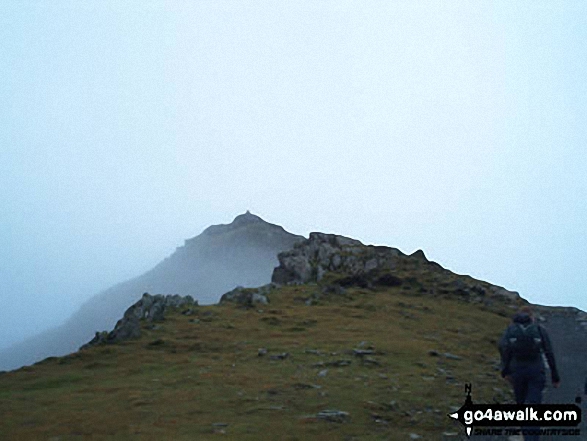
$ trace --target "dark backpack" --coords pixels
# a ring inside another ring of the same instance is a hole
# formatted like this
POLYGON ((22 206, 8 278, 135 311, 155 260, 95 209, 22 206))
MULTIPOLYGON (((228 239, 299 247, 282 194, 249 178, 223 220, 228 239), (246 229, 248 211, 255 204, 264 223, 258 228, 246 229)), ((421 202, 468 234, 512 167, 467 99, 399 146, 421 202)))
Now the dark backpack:
POLYGON ((539 359, 543 348, 542 335, 537 324, 532 323, 527 325, 516 323, 510 330, 508 337, 508 342, 514 358, 519 361, 535 361, 539 359))

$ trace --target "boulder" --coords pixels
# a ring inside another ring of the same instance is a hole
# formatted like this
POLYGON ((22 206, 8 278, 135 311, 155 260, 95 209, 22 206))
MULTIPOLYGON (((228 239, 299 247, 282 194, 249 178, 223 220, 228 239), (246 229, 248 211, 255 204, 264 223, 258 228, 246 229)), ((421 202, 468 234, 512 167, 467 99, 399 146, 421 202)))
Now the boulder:
POLYGON ((223 295, 220 300, 220 304, 231 303, 235 303, 241 306, 248 307, 252 307, 257 304, 268 304, 269 302, 267 295, 276 285, 271 283, 257 288, 245 288, 241 286, 237 287, 231 291, 228 292, 223 295))
POLYGON ((198 303, 190 296, 183 297, 178 295, 151 295, 145 292, 141 299, 126 310, 122 319, 117 322, 113 331, 109 332, 97 332, 94 338, 79 349, 83 349, 105 343, 114 343, 130 339, 135 339, 141 337, 141 321, 151 322, 158 321, 163 321, 166 309, 170 307, 177 308, 185 306, 197 306, 198 303))
POLYGON ((396 261, 400 256, 404 256, 399 250, 387 247, 364 246, 360 241, 342 236, 331 234, 312 232, 308 239, 297 243, 292 250, 278 254, 279 266, 273 271, 272 282, 279 284, 295 284, 317 282, 323 279, 327 272, 331 271, 344 273, 350 276, 356 276, 382 269, 395 269, 396 261))

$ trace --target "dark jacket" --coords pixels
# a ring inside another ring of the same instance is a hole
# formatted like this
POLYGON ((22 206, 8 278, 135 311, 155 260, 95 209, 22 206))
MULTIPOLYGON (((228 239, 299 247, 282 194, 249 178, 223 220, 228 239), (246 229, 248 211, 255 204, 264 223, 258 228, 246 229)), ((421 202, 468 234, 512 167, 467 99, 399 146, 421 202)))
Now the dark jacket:
MULTIPOLYGON (((522 361, 518 360, 514 357, 508 340, 514 328, 520 324, 526 326, 532 323, 533 319, 528 314, 522 313, 518 313, 513 318, 513 322, 505 331, 499 343, 499 348, 501 356, 501 375, 504 377, 513 373, 519 368, 537 364, 543 365, 542 356, 533 361, 522 361)), ((560 381, 551 342, 546 329, 537 324, 541 337, 541 350, 545 357, 551 372, 551 378, 553 383, 560 381)))

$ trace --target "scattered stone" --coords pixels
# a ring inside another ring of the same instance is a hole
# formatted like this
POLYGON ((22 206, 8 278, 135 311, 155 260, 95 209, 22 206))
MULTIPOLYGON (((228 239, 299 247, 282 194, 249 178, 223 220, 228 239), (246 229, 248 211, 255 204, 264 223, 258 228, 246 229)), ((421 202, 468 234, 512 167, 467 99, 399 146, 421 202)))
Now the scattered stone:
POLYGON ((319 372, 318 372, 317 376, 320 377, 325 377, 327 375, 328 371, 328 369, 324 369, 319 372))
POLYGON ((359 357, 363 357, 367 355, 374 355, 376 351, 368 349, 367 350, 359 349, 353 349, 353 353, 354 355, 359 357))
POLYGON ((307 349, 303 352, 315 355, 324 355, 324 354, 317 350, 309 349, 307 349))
POLYGON ((322 361, 317 363, 315 363, 311 366, 315 368, 328 367, 342 367, 350 365, 353 361, 349 360, 342 359, 343 360, 330 361, 326 362, 322 361))
POLYGON ((301 383, 297 383, 291 386, 293 387, 293 388, 298 390, 309 389, 320 389, 323 387, 318 385, 312 384, 301 383))
POLYGON ((410 440, 417 440, 422 439, 422 436, 414 433, 410 433, 410 440))
POLYGON ((260 348, 258 351, 258 356, 262 356, 266 355, 268 351, 267 350, 266 348, 260 348))
POLYGON ((447 352, 443 354, 444 357, 448 359, 455 360, 462 360, 462 357, 461 357, 447 352))
POLYGON ((276 284, 271 283, 258 288, 246 288, 239 286, 223 295, 220 300, 220 304, 229 303, 235 303, 246 308, 251 308, 258 304, 268 304, 269 302, 267 295, 270 291, 276 287, 276 284))
POLYGON ((270 357, 271 360, 284 360, 289 357, 289 353, 285 352, 280 354, 272 355, 270 357))
POLYGON ((339 360, 326 362, 326 366, 333 367, 341 367, 348 366, 353 362, 350 360, 343 359, 339 360))
POLYGON ((372 413, 371 416, 376 424, 380 424, 387 425, 389 424, 389 421, 385 419, 380 415, 372 413))
POLYGON ((379 361, 373 358, 369 357, 363 357, 362 360, 363 363, 366 364, 380 366, 381 364, 379 361))
POLYGON ((398 406, 399 408, 397 401, 393 400, 388 403, 383 403, 382 406, 385 410, 391 410, 393 411, 398 410, 398 406))
POLYGON ((317 418, 332 422, 342 423, 347 421, 351 418, 348 412, 337 410, 323 410, 316 415, 317 418))

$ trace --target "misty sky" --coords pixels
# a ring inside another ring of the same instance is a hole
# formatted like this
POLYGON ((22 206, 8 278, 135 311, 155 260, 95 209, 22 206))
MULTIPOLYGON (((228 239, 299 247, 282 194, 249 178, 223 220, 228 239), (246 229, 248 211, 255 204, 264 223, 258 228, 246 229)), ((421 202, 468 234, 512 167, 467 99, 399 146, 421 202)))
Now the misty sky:
POLYGON ((446 268, 516 290, 531 302, 587 308, 587 158, 587 2, 582 1, 404 1, 400 2, 332 1, 22 1, 2 0, 0 10, 0 348, 64 321, 82 302, 99 291, 148 270, 210 224, 227 223, 246 209, 293 232, 306 235, 311 231, 336 232, 370 243, 394 246, 409 254, 419 248, 446 268))

